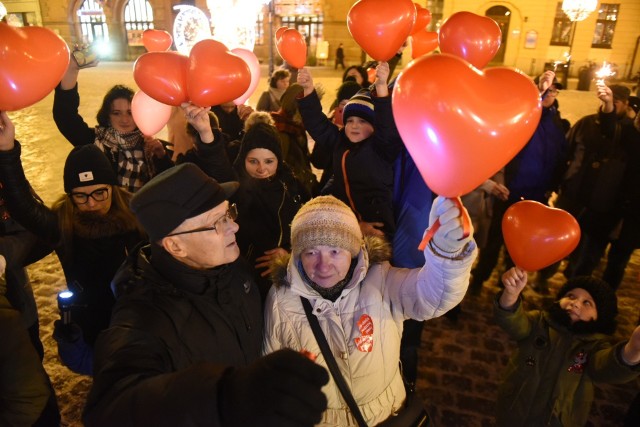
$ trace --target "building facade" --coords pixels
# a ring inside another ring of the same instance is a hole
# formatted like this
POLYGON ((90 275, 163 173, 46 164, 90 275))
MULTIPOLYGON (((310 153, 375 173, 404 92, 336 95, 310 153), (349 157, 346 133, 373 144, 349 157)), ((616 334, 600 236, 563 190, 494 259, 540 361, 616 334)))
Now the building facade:
MULTIPOLYGON (((142 31, 147 28, 163 29, 172 32, 179 13, 175 6, 196 6, 213 22, 231 21, 237 16, 255 16, 254 51, 262 62, 280 62, 273 43, 275 30, 281 26, 294 27, 304 35, 309 47, 309 65, 332 63, 338 43, 343 43, 347 64, 361 63, 367 57, 351 37, 346 24, 348 12, 355 1, 349 0, 250 0, 0 0, 6 5, 10 22, 15 25, 40 25, 53 29, 70 44, 103 42, 111 48, 103 57, 113 60, 133 60, 145 51, 140 38, 142 31), (236 12, 226 12, 234 7, 236 12)), ((612 4, 599 0, 597 10, 581 22, 572 22, 561 9, 562 1, 552 0, 531 1, 419 0, 418 3, 430 10, 433 19, 428 28, 435 32, 449 16, 462 10, 493 18, 502 28, 502 45, 492 64, 516 67, 531 75, 537 74, 553 64, 565 63, 570 54, 569 76, 577 76, 582 69, 592 63, 599 64, 605 61, 616 65, 618 78, 628 78, 635 75, 640 68, 640 0, 612 0, 612 4)), ((186 31, 191 23, 178 19, 186 31)))

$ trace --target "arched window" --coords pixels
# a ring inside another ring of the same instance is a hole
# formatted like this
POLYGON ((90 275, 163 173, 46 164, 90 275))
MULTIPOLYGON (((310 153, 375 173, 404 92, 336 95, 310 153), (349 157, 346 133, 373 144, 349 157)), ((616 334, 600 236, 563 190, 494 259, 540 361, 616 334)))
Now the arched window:
POLYGON ((124 12, 125 29, 127 34, 128 44, 131 46, 138 46, 142 45, 142 32, 147 29, 154 29, 153 18, 153 10, 148 0, 129 0, 125 7, 124 12))
POLYGON ((109 39, 108 29, 105 16, 100 2, 96 0, 85 0, 80 9, 76 12, 79 18, 82 36, 83 40, 78 42, 84 44, 91 44, 97 41, 108 41, 109 39))

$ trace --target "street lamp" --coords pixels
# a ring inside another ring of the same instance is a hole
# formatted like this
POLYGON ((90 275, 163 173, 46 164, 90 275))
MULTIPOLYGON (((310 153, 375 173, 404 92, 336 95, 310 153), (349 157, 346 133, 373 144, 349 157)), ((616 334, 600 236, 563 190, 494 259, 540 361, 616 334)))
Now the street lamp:
POLYGON ((569 72, 569 68, 571 63, 571 54, 576 30, 577 22, 585 20, 590 14, 596 10, 597 6, 597 0, 563 0, 562 5, 562 9, 572 23, 571 35, 569 45, 569 52, 566 63, 566 71, 563 77, 563 84, 566 89, 567 86, 567 80, 569 72))

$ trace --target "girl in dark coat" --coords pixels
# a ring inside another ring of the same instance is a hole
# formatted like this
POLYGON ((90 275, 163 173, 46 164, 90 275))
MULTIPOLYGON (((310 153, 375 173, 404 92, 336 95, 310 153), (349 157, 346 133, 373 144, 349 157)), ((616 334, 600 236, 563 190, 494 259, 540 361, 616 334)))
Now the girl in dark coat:
POLYGON ((238 210, 237 221, 240 227, 236 236, 241 252, 254 268, 263 300, 271 284, 268 278, 270 261, 278 256, 290 251, 290 223, 300 207, 310 198, 303 186, 296 178, 289 167, 283 160, 279 134, 273 126, 265 123, 257 123, 248 129, 242 141, 239 153, 234 165, 240 179, 240 187, 234 197, 238 210))

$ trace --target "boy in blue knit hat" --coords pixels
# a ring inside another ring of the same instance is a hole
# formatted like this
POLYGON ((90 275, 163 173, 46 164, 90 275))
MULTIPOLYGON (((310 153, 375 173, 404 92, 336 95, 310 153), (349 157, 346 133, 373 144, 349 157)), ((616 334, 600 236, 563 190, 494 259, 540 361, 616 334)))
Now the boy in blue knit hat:
POLYGON ((298 82, 303 88, 303 96, 298 99, 298 105, 306 129, 319 147, 324 151, 332 154, 333 176, 322 190, 320 194, 334 196, 350 206, 358 219, 363 234, 367 235, 386 236, 390 241, 395 230, 395 224, 392 203, 393 179, 393 163, 402 148, 402 143, 396 128, 391 109, 391 98, 387 84, 389 73, 389 65, 385 62, 380 62, 376 69, 376 79, 371 90, 362 90, 350 99, 343 111, 344 128, 332 123, 322 111, 321 103, 314 89, 313 80, 307 68, 300 69, 298 73, 298 82))

